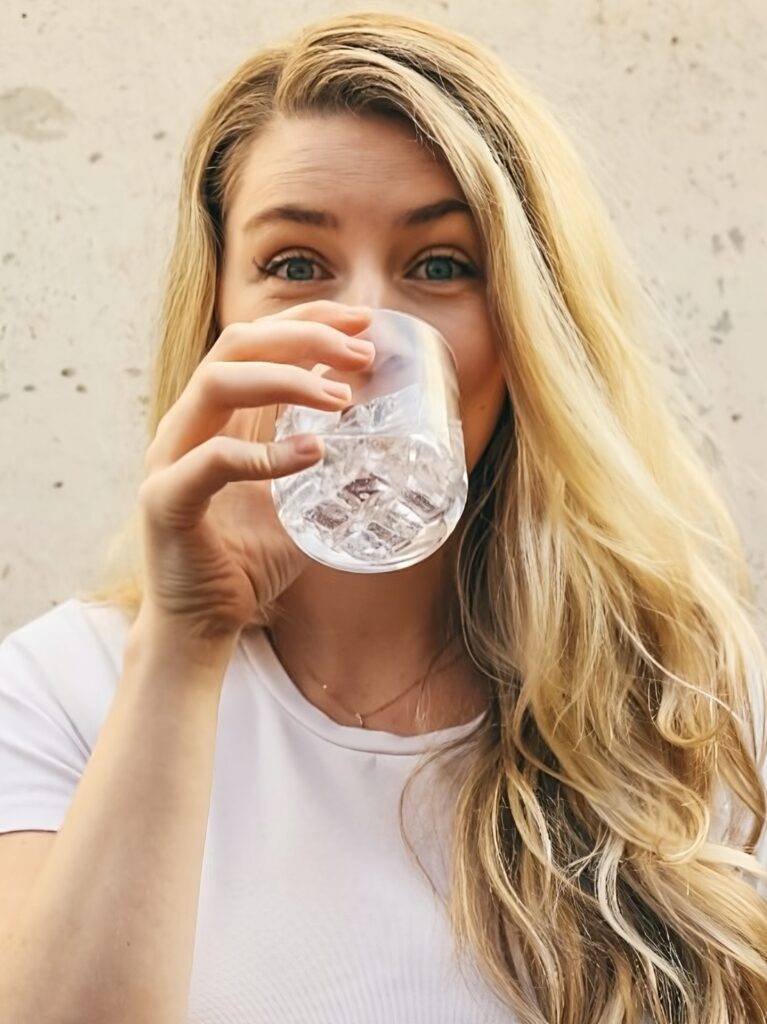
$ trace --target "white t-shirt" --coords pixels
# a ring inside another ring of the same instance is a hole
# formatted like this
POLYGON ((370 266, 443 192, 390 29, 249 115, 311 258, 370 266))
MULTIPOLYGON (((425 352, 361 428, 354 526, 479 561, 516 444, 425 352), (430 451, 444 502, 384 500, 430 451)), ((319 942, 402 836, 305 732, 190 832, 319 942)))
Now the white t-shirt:
MULTIPOLYGON (((212 792, 203 861, 188 1021, 192 1024, 512 1024, 516 1019, 483 981, 473 962, 457 960, 445 908, 408 854, 398 831, 398 800, 404 781, 428 746, 467 733, 482 716, 472 722, 416 737, 340 725, 309 702, 292 682, 262 629, 243 631, 227 668, 220 699, 212 792)), ((129 621, 119 607, 72 598, 10 633, 0 644, 0 833, 23 829, 59 830, 116 691, 129 621)), ((418 809, 428 805, 430 767, 416 783, 407 825, 438 892, 447 893, 446 803, 431 817, 418 809)))
MULTIPOLYGON (((242 632, 226 672, 220 700, 212 793, 202 869, 188 1024, 515 1024, 515 1020, 482 979, 474 963, 456 958, 445 908, 409 856, 400 837, 397 812, 402 785, 427 747, 469 732, 478 721, 415 737, 340 725, 311 704, 293 684, 261 628, 242 632)), ((59 829, 115 694, 129 621, 119 607, 71 599, 10 633, 0 644, 0 833, 23 829, 59 829)), ((408 829, 438 891, 447 897, 448 800, 440 803, 427 768, 414 788, 408 829)), ((756 855, 767 865, 767 834, 756 855)))

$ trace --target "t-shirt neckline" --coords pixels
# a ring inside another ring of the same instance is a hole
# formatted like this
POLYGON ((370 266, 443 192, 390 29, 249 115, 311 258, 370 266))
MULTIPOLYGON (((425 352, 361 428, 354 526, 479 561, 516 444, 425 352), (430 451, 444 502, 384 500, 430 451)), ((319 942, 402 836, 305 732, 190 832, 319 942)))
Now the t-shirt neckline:
POLYGON ((486 709, 467 723, 416 735, 401 735, 389 732, 338 723, 309 701, 294 683, 274 650, 263 626, 256 626, 241 633, 241 646, 248 662, 268 691, 290 715, 315 734, 334 744, 351 749, 386 754, 415 755, 468 734, 477 726, 487 713, 486 709))

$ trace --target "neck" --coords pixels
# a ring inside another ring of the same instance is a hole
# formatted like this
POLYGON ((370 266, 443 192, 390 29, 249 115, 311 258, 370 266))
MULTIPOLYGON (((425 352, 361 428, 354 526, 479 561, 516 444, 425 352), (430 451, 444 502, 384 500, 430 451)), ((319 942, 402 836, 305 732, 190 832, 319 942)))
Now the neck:
POLYGON ((408 569, 382 574, 356 574, 340 572, 313 561, 281 595, 269 625, 270 639, 278 657, 299 690, 322 711, 342 724, 358 725, 354 712, 362 712, 367 727, 406 735, 446 728, 473 719, 487 704, 487 687, 465 650, 459 625, 457 597, 453 580, 456 535, 452 537, 430 557, 408 569), (432 666, 422 685, 417 685, 377 713, 366 714, 400 694, 432 666))

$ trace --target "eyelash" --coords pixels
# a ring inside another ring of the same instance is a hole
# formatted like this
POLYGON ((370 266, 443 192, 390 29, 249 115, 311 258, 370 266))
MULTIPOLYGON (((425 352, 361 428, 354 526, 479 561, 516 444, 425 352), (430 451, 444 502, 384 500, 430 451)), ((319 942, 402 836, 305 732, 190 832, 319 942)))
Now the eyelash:
MULTIPOLYGON (((294 259, 298 259, 313 263, 319 263, 316 259, 302 250, 288 251, 285 256, 275 259, 264 265, 259 264, 254 257, 253 263, 260 273, 260 277, 277 277, 277 270, 294 259)), ((441 258, 451 259, 453 263, 462 269, 467 277, 476 277, 477 273, 471 264, 457 259, 449 252, 431 252, 422 257, 412 268, 418 267, 432 259, 441 258)), ((286 278, 278 278, 290 284, 309 284, 314 283, 322 279, 293 280, 286 278)), ((428 283, 443 283, 435 279, 421 278, 428 283)), ((444 280, 448 283, 459 278, 449 278, 444 280)))

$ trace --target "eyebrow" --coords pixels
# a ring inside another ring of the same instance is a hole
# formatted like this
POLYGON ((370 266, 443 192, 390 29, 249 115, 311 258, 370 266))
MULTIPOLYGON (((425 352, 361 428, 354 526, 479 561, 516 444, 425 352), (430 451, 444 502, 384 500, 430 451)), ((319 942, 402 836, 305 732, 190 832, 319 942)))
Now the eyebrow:
MULTIPOLYGON (((339 219, 328 211, 308 208, 295 204, 285 204, 269 208, 251 216, 242 228, 246 232, 269 223, 284 221, 339 230, 341 226, 339 219)), ((419 207, 408 210, 394 221, 395 225, 407 227, 419 225, 434 221, 454 212, 460 212, 471 216, 471 207, 464 199, 450 197, 419 207)))

